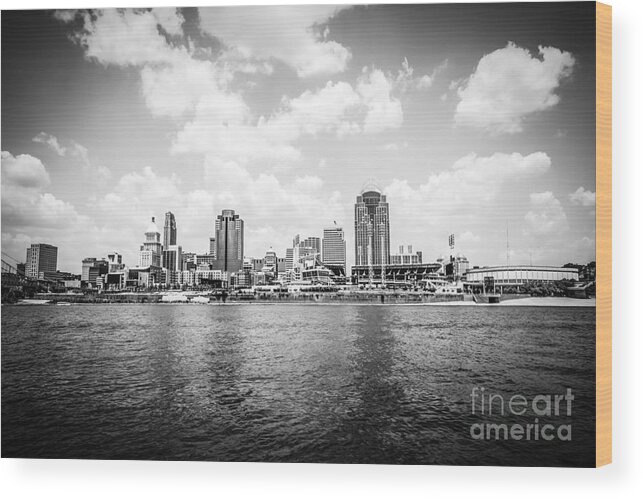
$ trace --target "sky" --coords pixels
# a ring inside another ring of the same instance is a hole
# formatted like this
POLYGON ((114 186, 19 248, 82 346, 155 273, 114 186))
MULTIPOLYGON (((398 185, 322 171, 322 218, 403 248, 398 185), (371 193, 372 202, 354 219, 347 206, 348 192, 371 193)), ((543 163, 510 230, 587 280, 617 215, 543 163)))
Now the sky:
POLYGON ((586 263, 595 259, 595 104, 594 3, 570 3, 236 7, 23 11, 2 11, 2 251, 23 262, 29 244, 43 242, 57 245, 59 270, 80 272, 82 258, 118 251, 130 267, 137 264, 139 247, 153 215, 161 228, 166 211, 176 215, 178 242, 184 251, 207 252, 215 218, 224 209, 234 209, 245 222, 245 255, 260 257, 271 247, 282 257, 295 234, 321 237, 323 229, 335 222, 345 228, 348 265, 354 262, 354 202, 366 184, 379 185, 389 201, 392 253, 403 243, 423 252, 425 262, 449 254, 448 236, 455 233, 456 249, 476 265, 516 264, 559 265, 569 262, 586 263))

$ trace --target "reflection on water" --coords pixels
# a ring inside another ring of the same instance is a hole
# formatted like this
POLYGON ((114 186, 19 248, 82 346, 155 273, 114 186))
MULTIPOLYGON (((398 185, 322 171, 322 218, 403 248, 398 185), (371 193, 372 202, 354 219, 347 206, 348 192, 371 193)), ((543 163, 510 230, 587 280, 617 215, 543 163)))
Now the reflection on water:
POLYGON ((18 457, 375 463, 416 463, 592 466, 594 462, 594 310, 582 308, 369 306, 267 305, 211 306, 163 305, 83 305, 68 307, 2 307, 2 457, 18 457), (474 385, 508 395, 561 393, 569 386, 576 393, 573 442, 472 441, 468 429, 481 418, 471 414, 470 395, 474 385))

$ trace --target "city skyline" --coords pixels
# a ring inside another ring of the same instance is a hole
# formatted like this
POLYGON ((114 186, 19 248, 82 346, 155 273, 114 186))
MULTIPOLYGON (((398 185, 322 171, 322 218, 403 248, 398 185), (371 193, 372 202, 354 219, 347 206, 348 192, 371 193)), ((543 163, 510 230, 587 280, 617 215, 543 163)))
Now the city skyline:
MULTIPOLYGON (((171 210, 179 221, 178 240, 185 250, 207 254, 212 221, 222 209, 235 208, 246 222, 246 254, 263 255, 270 246, 282 253, 295 233, 319 236, 334 219, 347 230, 351 226, 354 200, 367 178, 375 177, 392 204, 390 245, 413 244, 428 261, 448 252, 447 236, 456 233, 456 249, 476 264, 505 264, 508 225, 512 263, 556 264, 593 261, 595 197, 593 115, 593 54, 586 27, 594 22, 572 5, 507 6, 460 8, 454 5, 400 6, 319 6, 98 11, 89 17, 83 12, 55 11, 3 12, 3 59, 2 250, 20 259, 32 243, 47 242, 59 247, 59 269, 76 270, 82 258, 117 250, 130 267, 138 260, 138 242, 148 220, 171 210), (468 38, 455 40, 443 28, 457 20, 473 28, 468 38), (500 8, 507 17, 528 16, 533 29, 523 32, 498 15, 500 8), (286 47, 270 33, 291 29, 301 43, 286 47), (288 27, 279 24, 279 9, 287 10, 288 27), (490 75, 495 77, 493 88, 484 85, 490 75), (256 20, 266 26, 252 32, 256 20)), ((345 230, 347 248, 355 248, 353 231, 345 230)), ((347 265, 355 265, 353 249, 347 251, 347 265)))

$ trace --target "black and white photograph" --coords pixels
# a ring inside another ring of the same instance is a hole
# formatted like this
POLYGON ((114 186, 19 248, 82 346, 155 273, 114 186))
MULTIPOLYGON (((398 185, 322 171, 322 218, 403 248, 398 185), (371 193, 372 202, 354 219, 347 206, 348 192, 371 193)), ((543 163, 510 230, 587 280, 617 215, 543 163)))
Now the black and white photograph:
POLYGON ((2 279, 1 338, 1 458, 553 467, 596 466, 596 263, 597 257, 596 6, 594 2, 234 6, 2 10, 1 213, 2 279))

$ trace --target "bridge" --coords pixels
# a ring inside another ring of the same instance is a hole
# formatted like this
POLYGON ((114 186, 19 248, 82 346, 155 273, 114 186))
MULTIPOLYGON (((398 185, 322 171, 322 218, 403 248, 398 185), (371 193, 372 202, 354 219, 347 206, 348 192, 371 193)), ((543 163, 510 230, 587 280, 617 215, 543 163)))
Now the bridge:
POLYGON ((50 291, 57 283, 49 279, 39 279, 26 276, 22 270, 18 269, 18 264, 21 262, 4 251, 2 251, 1 264, 1 284, 3 300, 6 293, 13 289, 22 289, 31 292, 42 290, 50 291))

